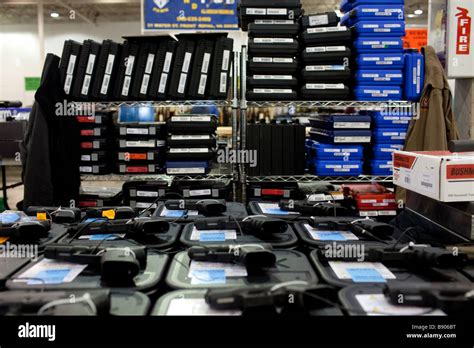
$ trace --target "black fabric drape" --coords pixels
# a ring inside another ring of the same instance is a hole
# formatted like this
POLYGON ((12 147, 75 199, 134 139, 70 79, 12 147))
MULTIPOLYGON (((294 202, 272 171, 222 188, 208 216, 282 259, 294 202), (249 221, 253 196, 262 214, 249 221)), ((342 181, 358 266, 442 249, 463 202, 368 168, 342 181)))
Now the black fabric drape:
POLYGON ((21 145, 21 153, 23 169, 24 195, 23 209, 36 205, 49 206, 69 206, 72 199, 77 200, 80 185, 79 162, 79 130, 76 118, 58 113, 58 105, 64 103, 64 93, 61 86, 58 67, 60 58, 52 54, 48 54, 44 66, 40 86, 35 95, 35 102, 31 112, 25 137, 21 145))

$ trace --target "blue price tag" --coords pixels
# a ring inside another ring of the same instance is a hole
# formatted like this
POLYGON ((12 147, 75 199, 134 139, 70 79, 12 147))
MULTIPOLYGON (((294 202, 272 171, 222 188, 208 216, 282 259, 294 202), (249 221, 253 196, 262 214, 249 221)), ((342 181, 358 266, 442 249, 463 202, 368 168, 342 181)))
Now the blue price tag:
POLYGON ((60 284, 64 282, 64 278, 68 275, 71 270, 69 269, 54 269, 52 270, 44 270, 38 273, 34 278, 38 278, 36 279, 32 279, 28 281, 28 284, 32 285, 41 284, 60 284), (44 281, 40 281, 40 279, 42 280, 44 281))
POLYGON ((195 270, 192 274, 193 280, 192 284, 225 284, 226 282, 226 277, 225 270, 223 269, 213 269, 207 270, 204 269, 200 270, 195 270))
POLYGON ((20 218, 19 214, 15 213, 7 213, 5 212, 0 214, 0 223, 5 224, 12 224, 20 220, 20 218))
POLYGON ((266 211, 264 213, 275 215, 289 215, 290 213, 277 208, 272 208, 274 209, 266 209, 266 211))
POLYGON ((323 241, 347 241, 347 239, 341 232, 337 231, 317 231, 319 232, 314 232, 315 239, 323 241))
POLYGON ((209 242, 224 242, 226 239, 225 233, 223 232, 202 232, 200 235, 200 241, 209 242))
POLYGON ((95 235, 90 235, 89 238, 90 241, 99 241, 110 240, 110 241, 119 239, 117 235, 111 234, 99 234, 95 235))
POLYGON ((177 210, 170 210, 166 213, 166 217, 179 218, 184 217, 186 213, 185 211, 177 210))
POLYGON ((365 283, 369 282, 378 283, 386 283, 386 281, 384 277, 375 269, 371 268, 362 268, 358 269, 347 269, 347 271, 351 277, 352 280, 357 283, 365 283))

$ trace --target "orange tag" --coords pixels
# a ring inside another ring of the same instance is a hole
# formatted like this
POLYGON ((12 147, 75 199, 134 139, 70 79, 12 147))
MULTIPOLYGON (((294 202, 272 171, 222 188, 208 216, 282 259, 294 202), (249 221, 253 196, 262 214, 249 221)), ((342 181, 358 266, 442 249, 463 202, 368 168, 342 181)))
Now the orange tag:
POLYGON ((110 220, 114 220, 115 218, 115 210, 106 210, 102 212, 102 217, 108 218, 110 220))
POLYGON ((47 220, 47 215, 46 213, 42 213, 38 212, 37 215, 37 219, 39 220, 43 220, 43 221, 47 220))
POLYGON ((6 242, 7 240, 8 242, 9 237, 0 237, 0 244, 2 244, 6 242))

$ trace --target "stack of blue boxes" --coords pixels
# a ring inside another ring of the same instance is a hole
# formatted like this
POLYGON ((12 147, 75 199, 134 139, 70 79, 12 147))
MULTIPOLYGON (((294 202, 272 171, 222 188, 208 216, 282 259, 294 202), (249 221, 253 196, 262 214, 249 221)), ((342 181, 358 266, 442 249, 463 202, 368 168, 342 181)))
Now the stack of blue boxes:
POLYGON ((364 145, 370 144, 372 135, 371 128, 371 115, 352 115, 327 115, 321 114, 309 119, 312 127, 310 131, 310 138, 306 143, 306 151, 308 163, 311 172, 319 176, 360 176, 363 172, 364 145))
POLYGON ((342 24, 353 28, 356 38, 354 42, 355 59, 357 66, 354 78, 356 82, 354 92, 356 100, 373 101, 402 100, 403 96, 404 58, 402 39, 405 35, 404 6, 404 0, 393 0, 389 2, 385 0, 342 0, 341 9, 345 14, 341 20, 342 24))
POLYGON ((368 149, 367 158, 369 158, 366 169, 367 174, 379 176, 389 176, 393 175, 393 161, 392 156, 394 151, 399 150, 403 150, 409 125, 412 118, 412 111, 398 110, 391 111, 380 111, 367 113, 371 116, 374 125, 372 138, 373 142, 372 146, 368 149))

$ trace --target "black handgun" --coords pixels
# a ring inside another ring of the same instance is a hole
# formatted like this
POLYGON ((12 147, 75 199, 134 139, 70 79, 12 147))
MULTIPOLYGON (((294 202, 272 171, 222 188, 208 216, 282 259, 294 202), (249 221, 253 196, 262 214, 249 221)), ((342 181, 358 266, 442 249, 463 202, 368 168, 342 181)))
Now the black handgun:
POLYGON ((380 249, 373 248, 369 250, 365 259, 367 262, 392 262, 404 264, 410 267, 419 268, 431 268, 454 269, 460 269, 467 265, 468 259, 468 255, 461 253, 453 253, 453 252, 443 248, 422 246, 410 246, 400 250, 380 249))
POLYGON ((317 202, 315 203, 304 200, 281 200, 279 204, 280 209, 291 212, 297 212, 303 215, 308 216, 346 216, 350 213, 348 209, 344 207, 340 204, 335 202, 317 202))
POLYGON ((77 291, 40 291, 18 290, 3 292, 0 297, 0 315, 44 315, 75 316, 98 315, 108 315, 110 311, 110 289, 97 289, 99 290, 77 291), (87 297, 88 301, 82 300, 87 297), (91 308, 90 303, 95 307, 91 308), (73 295, 74 301, 71 300, 73 295))
POLYGON ((193 246, 188 251, 188 255, 191 260, 212 262, 235 263, 246 266, 248 270, 257 271, 274 266, 276 262, 276 258, 271 245, 265 244, 256 244, 238 245, 217 245, 197 246, 193 246))
POLYGON ((397 281, 393 281, 386 284, 384 292, 388 299, 393 305, 406 306, 415 306, 432 308, 441 310, 448 314, 458 314, 465 313, 471 315, 474 311, 474 284, 470 283, 453 282, 441 283, 414 283, 397 281))
POLYGON ((216 310, 240 310, 244 313, 251 310, 264 308, 285 309, 290 309, 307 312, 314 308, 327 307, 329 302, 333 299, 335 291, 333 287, 322 285, 311 285, 304 282, 295 282, 286 284, 267 286, 262 285, 231 289, 209 289, 205 296, 206 303, 212 308, 216 310))
POLYGON ((10 225, 4 225, 0 224, 0 237, 7 237, 11 238, 16 241, 20 240, 22 241, 29 242, 27 241, 34 242, 39 240, 39 239, 47 237, 52 223, 48 220, 31 220, 21 220, 10 225))
POLYGON ((169 222, 160 219, 145 217, 143 218, 138 218, 126 220, 113 220, 97 219, 96 221, 88 222, 83 222, 73 227, 69 227, 69 234, 75 235, 78 233, 90 235, 99 234, 125 234, 129 235, 138 234, 161 234, 166 233, 169 229, 169 222))
POLYGON ((267 239, 271 238, 274 235, 283 233, 288 230, 288 223, 283 220, 268 217, 258 216, 253 216, 245 218, 241 221, 234 220, 230 217, 201 219, 194 223, 197 230, 222 230, 233 229, 237 230, 241 229, 248 234, 267 239))
POLYGON ((99 272, 104 280, 113 282, 130 281, 142 270, 146 268, 147 258, 147 251, 146 247, 138 246, 122 248, 104 248, 64 245, 50 245, 45 248, 44 254, 45 258, 65 261, 75 263, 88 265, 97 272, 99 272))
POLYGON ((388 224, 379 222, 369 219, 358 219, 347 217, 330 217, 324 218, 312 217, 309 221, 310 225, 316 228, 329 228, 332 230, 343 230, 350 231, 359 236, 365 236, 369 238, 388 239, 394 234, 394 227, 388 224))

